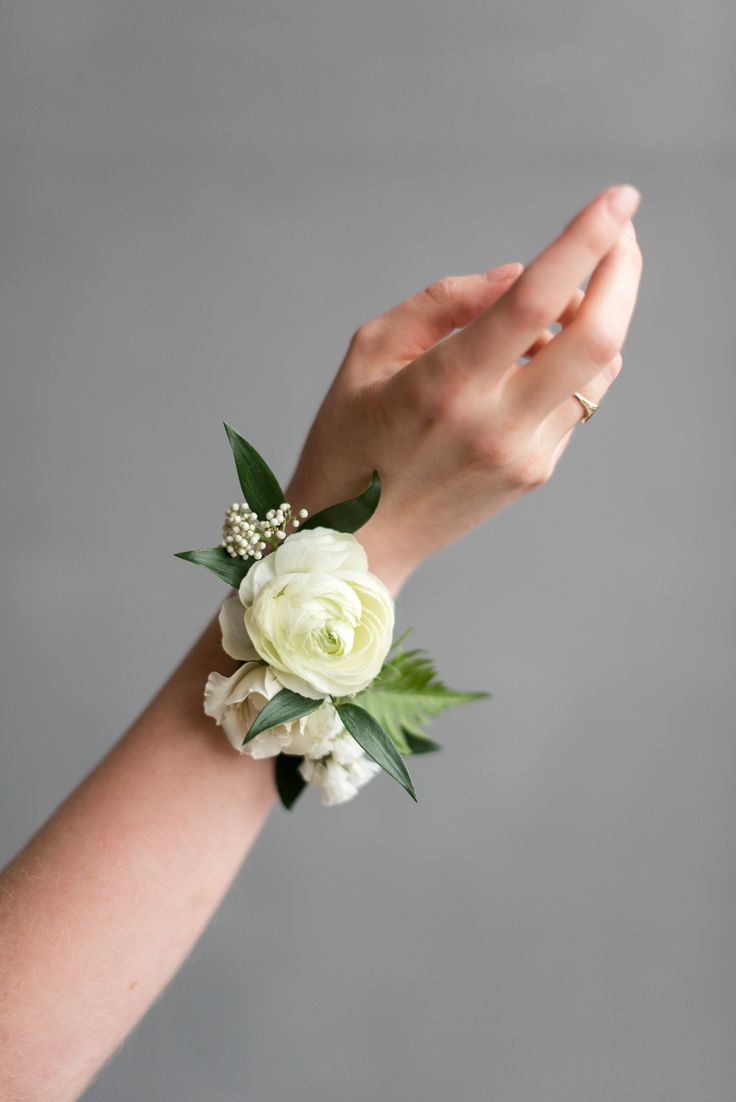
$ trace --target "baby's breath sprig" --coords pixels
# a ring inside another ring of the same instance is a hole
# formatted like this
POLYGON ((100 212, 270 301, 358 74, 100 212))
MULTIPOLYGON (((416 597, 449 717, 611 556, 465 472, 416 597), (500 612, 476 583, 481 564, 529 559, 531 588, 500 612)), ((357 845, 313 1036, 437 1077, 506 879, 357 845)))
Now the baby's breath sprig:
POLYGON ((304 508, 295 513, 290 503, 284 501, 276 508, 269 509, 264 518, 259 518, 246 500, 229 506, 226 510, 220 546, 233 558, 252 558, 259 560, 269 545, 273 549, 287 537, 287 526, 298 529, 302 521, 308 517, 308 510, 304 508))

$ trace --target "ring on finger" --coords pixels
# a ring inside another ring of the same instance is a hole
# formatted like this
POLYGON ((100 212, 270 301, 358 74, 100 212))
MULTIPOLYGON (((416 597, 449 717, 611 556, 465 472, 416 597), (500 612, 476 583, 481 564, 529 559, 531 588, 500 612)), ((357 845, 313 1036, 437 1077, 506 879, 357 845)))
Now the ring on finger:
POLYGON ((581 419, 583 423, 587 422, 599 408, 600 403, 592 402, 579 392, 574 392, 573 396, 579 401, 583 409, 583 414, 581 419))

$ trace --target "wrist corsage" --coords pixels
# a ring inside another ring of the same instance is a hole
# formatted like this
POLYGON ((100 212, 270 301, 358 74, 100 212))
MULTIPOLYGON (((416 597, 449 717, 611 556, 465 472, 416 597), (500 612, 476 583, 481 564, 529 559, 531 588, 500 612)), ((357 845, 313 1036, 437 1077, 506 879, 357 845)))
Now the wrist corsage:
POLYGON ((433 662, 423 650, 402 648, 406 633, 394 642, 395 604, 385 584, 369 570, 365 549, 353 534, 371 517, 380 500, 380 479, 377 470, 361 495, 309 516, 306 509, 293 510, 266 461, 230 426, 225 424, 244 498, 226 508, 221 541, 218 547, 177 553, 179 557, 205 566, 238 592, 224 601, 219 616, 224 652, 243 664, 230 677, 212 671, 204 688, 204 712, 216 721, 234 748, 255 758, 275 757, 276 785, 283 805, 290 809, 307 783, 320 787, 322 803, 331 806, 349 800, 382 768, 417 799, 404 758, 440 748, 425 732, 427 721, 450 706, 489 696, 484 692, 460 692, 449 689, 437 676, 433 662))

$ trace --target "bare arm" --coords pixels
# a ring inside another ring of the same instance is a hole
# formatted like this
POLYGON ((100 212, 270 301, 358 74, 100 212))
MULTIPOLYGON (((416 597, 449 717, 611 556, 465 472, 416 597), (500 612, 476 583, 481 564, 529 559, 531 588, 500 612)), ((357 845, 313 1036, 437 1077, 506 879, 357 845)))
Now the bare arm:
MULTIPOLYGON (((395 594, 418 563, 548 477, 581 414, 570 392, 581 387, 597 402, 620 368, 619 354, 636 296, 641 260, 634 238, 623 233, 628 213, 614 213, 605 194, 590 203, 528 268, 442 280, 360 328, 312 427, 287 494, 290 501, 316 509, 359 491, 373 467, 380 469, 385 487, 379 510, 360 533, 372 568, 395 594), (546 326, 559 318, 564 330, 553 339, 546 326), (585 295, 576 286, 595 268, 585 295), (532 355, 527 366, 513 366, 523 355, 532 355)), ((203 684, 210 670, 232 673, 236 664, 223 653, 214 620, 132 727, 51 816, 0 876, 0 1097, 17 1102, 66 1102, 76 1099, 179 968, 233 880, 274 802, 273 761, 238 756, 202 711, 203 684)))
POLYGON ((275 796, 271 763, 236 755, 202 712, 202 686, 209 671, 236 664, 222 654, 217 626, 214 620, 139 719, 54 813, 4 872, 0 885, 0 1094, 3 1099, 74 1099, 145 1012, 185 958, 223 896, 260 829, 275 796))
POLYGON ((213 619, 163 687, 114 747, 53 813, 0 876, 0 1097, 5 1102, 75 1100, 151 1005, 186 958, 238 872, 276 799, 272 760, 237 755, 202 709, 203 686, 210 670, 231 674, 239 664, 222 652, 219 623, 213 619))

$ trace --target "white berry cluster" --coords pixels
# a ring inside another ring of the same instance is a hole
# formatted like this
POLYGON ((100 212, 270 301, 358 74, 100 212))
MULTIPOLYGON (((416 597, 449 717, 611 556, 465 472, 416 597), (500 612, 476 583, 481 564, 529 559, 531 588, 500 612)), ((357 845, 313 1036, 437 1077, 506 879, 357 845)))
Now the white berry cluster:
POLYGON ((296 530, 308 515, 307 509, 301 509, 295 515, 289 502, 282 502, 278 508, 268 510, 264 519, 259 519, 257 513, 252 511, 247 501, 234 503, 226 509, 220 546, 232 557, 261 559, 265 550, 269 545, 273 548, 286 538, 288 524, 296 530))

